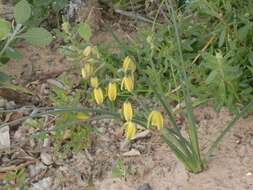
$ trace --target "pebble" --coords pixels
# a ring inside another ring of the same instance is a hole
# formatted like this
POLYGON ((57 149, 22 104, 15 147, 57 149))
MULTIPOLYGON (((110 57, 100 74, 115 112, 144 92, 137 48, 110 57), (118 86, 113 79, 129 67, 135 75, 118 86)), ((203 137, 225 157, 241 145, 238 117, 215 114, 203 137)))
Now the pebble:
POLYGON ((0 108, 5 108, 6 104, 6 100, 2 98, 0 98, 0 108))
POLYGON ((144 185, 139 186, 137 190, 152 190, 151 186, 147 183, 142 184, 144 185))
POLYGON ((6 102, 6 106, 5 104, 6 108, 7 109, 13 109, 17 106, 16 105, 14 101, 13 101, 6 102))
POLYGON ((46 177, 48 178, 45 178, 41 180, 36 183, 32 184, 32 188, 31 186, 30 190, 41 190, 50 189, 50 185, 51 186, 53 181, 51 177, 46 177))
POLYGON ((38 162, 34 165, 30 165, 28 166, 30 178, 31 176, 32 178, 38 175, 43 171, 47 169, 47 168, 43 163, 39 162, 38 162))
POLYGON ((49 138, 45 138, 47 139, 44 139, 43 143, 43 147, 50 147, 51 142, 49 138))
POLYGON ((130 150, 130 143, 126 142, 128 141, 123 141, 121 142, 120 143, 120 150, 121 152, 125 152, 130 150))
POLYGON ((251 136, 250 145, 253 146, 253 136, 251 136))
POLYGON ((5 127, 0 128, 0 149, 4 149, 8 148, 9 150, 10 146, 10 139, 9 130, 9 126, 5 126, 5 127))
POLYGON ((141 155, 139 151, 135 149, 131 149, 130 151, 123 153, 123 156, 128 157, 140 156, 141 155))
POLYGON ((134 138, 131 140, 137 140, 141 139, 150 138, 151 136, 151 131, 150 130, 146 130, 142 132, 136 134, 134 138))
POLYGON ((248 176, 252 176, 252 172, 249 172, 245 175, 248 176))
POLYGON ((46 152, 44 152, 42 151, 40 155, 41 160, 45 165, 49 165, 53 164, 53 160, 51 155, 46 152))

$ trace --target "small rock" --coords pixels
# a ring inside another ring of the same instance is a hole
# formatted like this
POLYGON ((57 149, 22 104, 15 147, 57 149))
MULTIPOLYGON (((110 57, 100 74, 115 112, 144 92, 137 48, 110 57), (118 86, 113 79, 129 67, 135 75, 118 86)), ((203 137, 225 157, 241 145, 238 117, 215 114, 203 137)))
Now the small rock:
POLYGON ((23 140, 24 139, 27 132, 27 128, 20 126, 22 127, 19 127, 17 131, 14 133, 14 138, 13 136, 14 140, 17 140, 15 141, 23 140))
POLYGON ((249 172, 245 175, 248 176, 252 176, 252 172, 249 172))
POLYGON ((49 147, 51 142, 50 143, 50 139, 49 138, 45 138, 47 139, 44 139, 43 143, 43 147, 49 147))
POLYGON ((147 183, 142 184, 144 185, 139 186, 137 190, 152 190, 151 186, 147 183))
POLYGON ((10 102, 6 102, 6 109, 13 109, 17 106, 16 105, 14 101, 8 101, 10 102))
POLYGON ((41 190, 50 189, 50 185, 51 186, 53 181, 51 177, 46 177, 48 178, 45 178, 41 180, 36 183, 32 184, 32 188, 31 186, 30 190, 41 190))
POLYGON ((41 160, 45 165, 49 165, 53 164, 53 160, 51 155, 45 152, 42 152, 40 155, 41 160))
POLYGON ((127 141, 124 141, 120 142, 120 150, 121 152, 125 152, 130 150, 130 145, 127 141))
POLYGON ((146 130, 142 132, 136 134, 134 138, 131 140, 137 140, 146 138, 150 138, 151 134, 151 131, 150 130, 146 130))
POLYGON ((43 171, 47 169, 47 168, 43 163, 39 162, 38 162, 34 165, 30 165, 28 166, 30 178, 31 176, 32 178, 38 175, 43 171))
POLYGON ((131 149, 130 151, 123 153, 123 156, 130 157, 136 156, 140 156, 141 155, 139 151, 135 149, 131 149))
POLYGON ((9 149, 10 147, 10 139, 9 130, 9 126, 5 126, 5 127, 0 128, 0 149, 7 149, 5 148, 9 149))
POLYGON ((6 100, 2 98, 0 98, 0 108, 5 108, 6 104, 6 100))
POLYGON ((250 145, 253 146, 253 136, 251 136, 250 145))

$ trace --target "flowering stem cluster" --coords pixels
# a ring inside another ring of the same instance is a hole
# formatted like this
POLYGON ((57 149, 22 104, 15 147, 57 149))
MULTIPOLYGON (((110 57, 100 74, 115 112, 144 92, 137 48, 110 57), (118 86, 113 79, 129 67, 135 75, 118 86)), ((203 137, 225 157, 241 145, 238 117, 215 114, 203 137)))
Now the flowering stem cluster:
MULTIPOLYGON (((105 98, 104 97, 103 92, 95 72, 93 64, 89 61, 93 51, 93 47, 87 46, 83 53, 84 56, 88 62, 86 62, 81 70, 82 77, 85 79, 90 81, 90 85, 93 89, 93 95, 96 102, 99 105, 103 104, 105 98)), ((133 118, 134 114, 134 110, 131 103, 128 100, 123 103, 122 111, 123 119, 125 122, 123 125, 125 132, 126 139, 129 140, 133 139, 135 137, 137 130, 137 123, 142 123, 137 120, 133 118)), ((131 94, 134 90, 134 74, 136 70, 136 66, 133 60, 128 56, 124 59, 122 67, 124 72, 124 75, 121 80, 121 91, 125 90, 131 94)), ((159 130, 163 128, 164 123, 162 114, 158 111, 152 111, 149 116, 146 127, 155 126, 159 130)), ((117 83, 113 81, 110 81, 107 87, 107 96, 110 102, 116 101, 118 93, 117 87, 117 83)), ((97 49, 95 54, 98 54, 97 49)))

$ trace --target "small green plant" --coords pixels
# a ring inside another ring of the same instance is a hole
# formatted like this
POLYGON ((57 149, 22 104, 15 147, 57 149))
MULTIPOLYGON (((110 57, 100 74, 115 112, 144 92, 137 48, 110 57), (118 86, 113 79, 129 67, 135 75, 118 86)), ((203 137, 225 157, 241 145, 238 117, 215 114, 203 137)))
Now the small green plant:
POLYGON ((112 169, 112 177, 118 178, 116 177, 124 178, 124 180, 127 176, 127 170, 124 164, 123 160, 119 159, 120 160, 117 160, 113 168, 112 169))
MULTIPOLYGON (((64 158, 69 154, 67 153, 75 152, 73 153, 79 152, 84 149, 90 146, 91 142, 90 135, 92 131, 88 123, 85 123, 90 117, 88 113, 80 113, 70 112, 66 111, 65 113, 57 114, 55 124, 56 126, 52 134, 52 138, 54 141, 53 145, 56 153, 60 153, 60 156, 64 158)), ((72 96, 68 94, 71 93, 73 84, 71 83, 69 78, 63 75, 59 79, 64 87, 63 89, 58 87, 52 87, 52 93, 50 99, 55 107, 73 106, 80 107, 80 103, 81 95, 80 91, 74 92, 76 93, 72 96)))
MULTIPOLYGON (((27 23, 31 18, 32 14, 32 10, 31 5, 25 0, 21 1, 15 5, 14 10, 14 15, 15 19, 16 20, 11 23, 5 20, 0 18, 0 65, 5 64, 11 59, 20 60, 22 57, 21 53, 14 47, 13 48, 13 44, 19 40, 24 40, 29 43, 33 45, 42 46, 46 46, 50 44, 52 40, 53 39, 51 34, 45 29, 41 27, 31 27, 27 25, 27 23)), ((5 75, 1 71, 1 75, 5 75)), ((6 77, 2 79, 4 80, 6 77)))
POLYGON ((4 179, 6 183, 2 188, 4 189, 2 190, 6 190, 19 189, 24 190, 28 189, 28 182, 27 175, 25 169, 21 169, 19 170, 10 172, 6 175, 4 179))
MULTIPOLYGON (((28 24, 32 26, 38 26, 44 23, 45 26, 45 24, 48 26, 52 28, 58 28, 60 27, 61 19, 62 12, 66 6, 68 2, 68 0, 42 0, 44 1, 38 0, 28 0, 28 1, 32 8, 32 16, 33 16, 30 20, 29 18, 28 24)), ((16 2, 20 2, 20 0, 19 1, 16 2)))

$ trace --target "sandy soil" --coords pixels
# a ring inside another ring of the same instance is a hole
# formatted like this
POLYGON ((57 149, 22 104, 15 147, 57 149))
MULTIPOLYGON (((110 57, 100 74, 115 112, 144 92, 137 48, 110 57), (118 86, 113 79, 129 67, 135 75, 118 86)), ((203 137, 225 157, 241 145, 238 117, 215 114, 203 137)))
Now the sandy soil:
MULTIPOLYGON (((103 190, 129 189, 134 190, 141 184, 145 183, 149 183, 154 190, 207 190, 211 189, 220 190, 248 190, 253 189, 253 145, 251 144, 253 132, 253 117, 252 116, 240 120, 235 127, 225 138, 219 147, 209 164, 207 170, 199 174, 191 174, 185 171, 182 165, 177 161, 168 148, 167 145, 162 143, 160 138, 155 135, 149 142, 152 150, 151 154, 145 154, 132 159, 132 167, 136 166, 138 171, 136 175, 128 177, 126 181, 122 181, 110 179, 104 179, 98 183, 98 189, 103 190)), ((214 112, 210 106, 196 110, 197 119, 200 121, 199 126, 199 134, 202 147, 204 150, 212 139, 213 140, 218 133, 231 118, 230 114, 224 109, 219 113, 214 112)))

